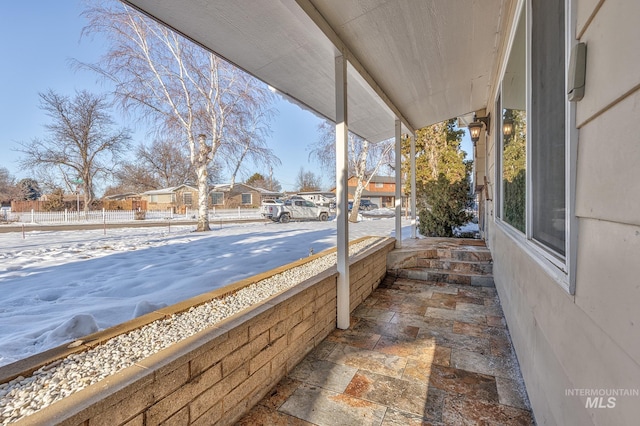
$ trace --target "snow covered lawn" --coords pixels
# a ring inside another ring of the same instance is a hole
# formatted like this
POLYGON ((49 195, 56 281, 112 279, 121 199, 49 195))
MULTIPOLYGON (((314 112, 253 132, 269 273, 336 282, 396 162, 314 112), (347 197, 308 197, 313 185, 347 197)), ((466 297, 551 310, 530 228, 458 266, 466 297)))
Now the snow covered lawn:
MULTIPOLYGON (((103 230, 61 231, 49 229, 27 232, 24 240, 20 232, 0 234, 0 366, 10 363, 98 330, 118 324, 146 313, 293 261, 335 246, 336 222, 293 222, 288 224, 268 223, 228 224, 213 227, 213 232, 202 234, 192 232, 195 226, 172 226, 170 230, 166 227, 108 229, 105 236, 103 230)), ((394 236, 395 218, 385 218, 350 224, 350 240, 365 236, 394 236)), ((403 238, 410 237, 409 220, 403 223, 403 238)))

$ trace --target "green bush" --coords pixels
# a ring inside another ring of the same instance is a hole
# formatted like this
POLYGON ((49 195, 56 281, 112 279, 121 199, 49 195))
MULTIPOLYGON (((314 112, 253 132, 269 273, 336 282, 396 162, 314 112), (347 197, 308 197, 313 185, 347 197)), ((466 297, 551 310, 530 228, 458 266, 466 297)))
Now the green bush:
POLYGON ((437 180, 428 182, 424 186, 424 196, 427 207, 420 210, 419 214, 420 220, 418 225, 420 234, 430 237, 454 237, 454 229, 467 223, 472 219, 472 215, 467 212, 472 200, 469 192, 470 188, 470 184, 468 176, 464 179, 457 182, 450 182, 444 174, 440 174, 437 180))

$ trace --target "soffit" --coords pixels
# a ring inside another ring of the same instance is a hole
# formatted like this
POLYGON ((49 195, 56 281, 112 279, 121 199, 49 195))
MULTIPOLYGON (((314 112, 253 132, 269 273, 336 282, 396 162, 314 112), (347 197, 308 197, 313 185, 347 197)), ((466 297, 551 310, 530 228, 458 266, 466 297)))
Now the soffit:
POLYGON ((404 123, 416 129, 449 118, 487 107, 490 85, 496 72, 499 45, 505 5, 511 0, 362 0, 354 1, 316 0, 188 0, 125 0, 130 4, 245 70, 312 111, 331 120, 335 119, 334 59, 341 48, 355 66, 348 65, 349 129, 373 142, 394 136, 395 111, 405 119, 404 123), (375 89, 368 84, 373 80, 375 89))

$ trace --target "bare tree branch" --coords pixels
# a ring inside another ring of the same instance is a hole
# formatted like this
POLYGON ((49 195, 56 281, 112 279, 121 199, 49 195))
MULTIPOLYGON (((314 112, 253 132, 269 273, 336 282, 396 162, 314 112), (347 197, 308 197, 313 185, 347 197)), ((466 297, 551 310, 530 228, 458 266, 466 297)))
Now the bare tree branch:
MULTIPOLYGON (((353 195, 353 205, 349 220, 356 223, 361 197, 364 189, 382 166, 389 163, 394 141, 388 140, 373 144, 349 132, 348 139, 348 169, 349 177, 356 177, 357 185, 353 195)), ((335 126, 326 121, 317 126, 320 135, 319 140, 314 146, 310 153, 310 157, 315 159, 327 170, 332 171, 335 178, 335 126)))
POLYGON ((81 182, 77 185, 83 187, 84 207, 88 211, 95 197, 94 187, 96 181, 106 177, 111 174, 121 155, 129 146, 130 137, 128 129, 112 130, 114 123, 108 113, 109 105, 105 96, 95 95, 85 91, 77 92, 73 99, 50 91, 40 94, 40 106, 52 120, 45 127, 49 136, 45 140, 35 139, 27 143, 21 143, 19 151, 26 155, 21 162, 21 166, 37 171, 41 169, 59 173, 68 188, 72 189, 72 181, 81 182))

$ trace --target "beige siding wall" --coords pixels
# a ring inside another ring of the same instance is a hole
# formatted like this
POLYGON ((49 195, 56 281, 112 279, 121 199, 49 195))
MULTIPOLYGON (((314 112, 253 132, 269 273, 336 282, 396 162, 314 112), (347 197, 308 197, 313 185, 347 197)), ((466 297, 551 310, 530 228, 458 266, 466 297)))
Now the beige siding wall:
MULTIPOLYGON (((549 267, 524 243, 519 241, 494 222, 492 203, 487 204, 488 245, 493 252, 495 281, 538 424, 579 425, 636 424, 640 414, 640 397, 616 397, 616 408, 586 408, 586 397, 566 396, 566 389, 640 389, 640 165, 640 144, 636 127, 640 118, 640 49, 636 46, 640 36, 640 2, 577 0, 576 14, 578 39, 587 43, 587 79, 584 99, 577 103, 577 125, 579 129, 576 200, 576 214, 579 219, 576 286, 575 296, 569 295, 557 282, 558 272, 549 267)), ((495 177, 495 150, 493 140, 488 140, 488 151, 490 180, 495 177)), ((495 198, 495 184, 492 193, 495 198)))

